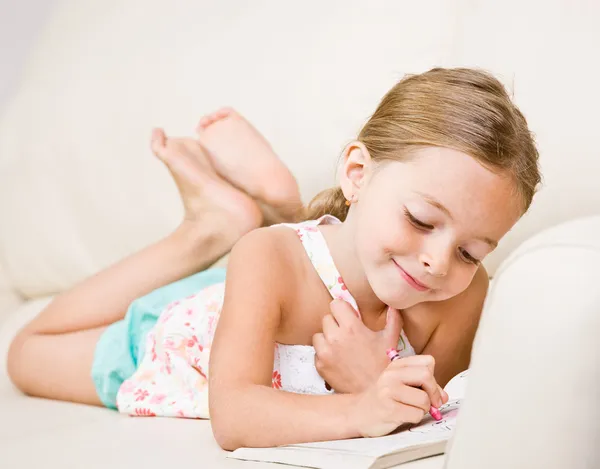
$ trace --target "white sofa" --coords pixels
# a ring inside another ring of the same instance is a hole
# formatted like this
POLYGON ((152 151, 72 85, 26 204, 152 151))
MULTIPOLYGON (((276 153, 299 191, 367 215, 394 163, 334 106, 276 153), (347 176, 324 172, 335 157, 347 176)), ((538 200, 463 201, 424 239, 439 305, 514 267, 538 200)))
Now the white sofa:
POLYGON ((172 464, 214 468, 273 467, 227 460, 212 438, 209 421, 128 418, 108 410, 27 398, 16 392, 6 377, 4 359, 9 341, 19 327, 40 311, 55 293, 173 230, 182 214, 176 190, 165 170, 150 154, 147 141, 151 126, 163 126, 171 134, 190 134, 200 115, 225 104, 236 107, 261 129, 298 178, 305 200, 334 182, 336 157, 345 142, 353 137, 386 90, 405 73, 422 71, 433 66, 481 66, 498 74, 510 88, 538 138, 545 183, 531 210, 485 264, 494 278, 474 350, 470 383, 457 432, 447 455, 407 464, 406 468, 587 468, 600 467, 599 449, 594 441, 600 426, 595 399, 600 388, 600 314, 600 216, 600 194, 598 187, 597 111, 600 101, 597 84, 600 4, 588 0, 518 1, 437 0, 418 2, 378 1, 230 2, 135 0, 60 0, 35 47, 19 87, 0 119, 0 468, 61 467, 163 467, 172 464))

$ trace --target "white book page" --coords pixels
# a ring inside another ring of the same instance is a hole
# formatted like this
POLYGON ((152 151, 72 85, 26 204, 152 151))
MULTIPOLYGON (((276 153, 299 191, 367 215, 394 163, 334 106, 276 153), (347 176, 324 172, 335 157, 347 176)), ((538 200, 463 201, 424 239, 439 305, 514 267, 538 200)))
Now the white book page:
POLYGON ((457 400, 464 399, 467 384, 467 380, 469 371, 467 370, 460 373, 450 380, 444 389, 448 394, 451 400, 457 400))
POLYGON ((454 377, 445 388, 451 400, 439 409, 443 418, 437 423, 428 413, 419 425, 404 425, 392 434, 383 437, 337 440, 284 446, 276 448, 240 448, 232 453, 227 457, 259 461, 269 461, 318 468, 341 467, 339 462, 344 461, 343 467, 350 468, 369 467, 373 461, 386 455, 408 451, 412 451, 420 447, 432 447, 437 444, 438 450, 426 455, 441 454, 446 441, 450 439, 455 427, 461 401, 465 393, 468 370, 454 377))
POLYGON ((464 395, 466 387, 468 370, 457 375, 444 387, 450 398, 449 402, 440 408, 443 419, 437 423, 428 413, 419 425, 404 425, 392 434, 383 437, 350 439, 292 445, 288 447, 307 448, 374 456, 400 451, 411 446, 426 444, 449 439, 455 426, 461 399, 464 395))
POLYGON ((406 448, 428 444, 449 439, 455 426, 460 400, 452 400, 440 408, 443 417, 441 421, 437 422, 428 414, 420 424, 403 426, 397 432, 383 437, 336 440, 287 446, 297 448, 330 451, 376 457, 390 453, 399 452, 406 448))

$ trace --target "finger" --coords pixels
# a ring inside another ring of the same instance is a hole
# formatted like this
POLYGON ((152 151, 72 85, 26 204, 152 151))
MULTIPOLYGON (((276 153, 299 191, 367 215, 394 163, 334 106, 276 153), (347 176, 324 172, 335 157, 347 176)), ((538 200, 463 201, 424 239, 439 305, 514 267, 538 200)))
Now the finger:
POLYGON ((316 369, 319 374, 323 373, 323 366, 326 364, 323 360, 327 350, 329 349, 325 338, 322 333, 318 333, 313 335, 313 346, 315 350, 314 363, 316 369))
POLYGON ((398 342, 403 325, 403 320, 400 312, 396 309, 389 307, 386 316, 386 324, 382 332, 383 337, 388 341, 391 346, 395 347, 398 342))
POLYGON ((442 398, 440 392, 440 388, 430 370, 425 367, 405 367, 395 370, 396 375, 391 379, 398 380, 407 385, 421 388, 428 394, 431 404, 439 408, 442 404, 442 398))
POLYGON ((391 416, 394 422, 397 422, 399 426, 404 423, 410 423, 417 424, 421 422, 426 413, 422 408, 410 406, 411 405, 399 404, 393 411, 391 416))
POLYGON ((313 347, 315 350, 315 357, 323 350, 324 350, 327 345, 326 339, 322 333, 318 333, 313 335, 312 340, 313 347))
POLYGON ((447 392, 442 388, 440 386, 440 393, 442 398, 443 404, 446 404, 449 400, 449 396, 447 392))
POLYGON ((359 319, 358 314, 354 308, 350 304, 343 300, 335 299, 330 304, 330 309, 331 313, 339 325, 343 327, 354 325, 358 323, 363 324, 361 320, 359 319))
POLYGON ((392 394, 392 398, 396 401, 400 403, 421 409, 425 412, 429 411, 431 405, 431 401, 427 393, 421 389, 410 386, 402 385, 394 387, 392 394))
POLYGON ((322 328, 324 337, 327 342, 330 342, 338 331, 339 329, 338 324, 332 315, 328 314, 323 317, 322 324, 322 328))
POLYGON ((435 368, 435 360, 432 356, 428 355, 415 355, 402 358, 395 360, 389 365, 397 368, 406 367, 424 367, 428 368, 433 375, 435 368))

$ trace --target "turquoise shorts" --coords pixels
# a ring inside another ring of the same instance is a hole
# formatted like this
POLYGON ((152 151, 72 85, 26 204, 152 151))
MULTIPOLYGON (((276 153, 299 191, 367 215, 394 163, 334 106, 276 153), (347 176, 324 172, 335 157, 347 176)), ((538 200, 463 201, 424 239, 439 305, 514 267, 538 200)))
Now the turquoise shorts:
POLYGON ((133 301, 127 311, 124 319, 109 326, 99 339, 95 349, 91 373, 98 396, 106 407, 116 409, 116 401, 117 393, 123 381, 132 376, 144 354, 146 336, 155 324, 162 310, 171 302, 191 295, 211 285, 225 281, 225 268, 213 268, 193 275, 155 290, 145 296, 133 301))

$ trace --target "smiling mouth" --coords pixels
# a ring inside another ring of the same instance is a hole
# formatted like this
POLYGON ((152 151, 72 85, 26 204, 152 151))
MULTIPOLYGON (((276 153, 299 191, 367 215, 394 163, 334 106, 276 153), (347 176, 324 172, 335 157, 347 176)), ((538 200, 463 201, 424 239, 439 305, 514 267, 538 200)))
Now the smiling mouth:
POLYGON ((414 278, 403 269, 396 261, 392 259, 394 263, 399 269, 401 275, 408 284, 414 288, 419 291, 426 291, 431 288, 423 284, 414 278))

